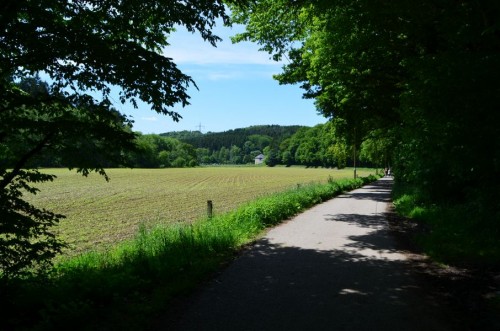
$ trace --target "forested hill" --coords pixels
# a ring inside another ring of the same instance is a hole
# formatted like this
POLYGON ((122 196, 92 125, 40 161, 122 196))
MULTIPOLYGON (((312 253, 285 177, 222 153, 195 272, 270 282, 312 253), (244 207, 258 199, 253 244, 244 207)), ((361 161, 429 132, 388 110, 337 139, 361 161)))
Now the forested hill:
POLYGON ((206 148, 212 151, 219 150, 223 147, 230 149, 232 145, 243 148, 245 142, 250 141, 261 150, 272 142, 278 145, 284 140, 295 134, 301 128, 305 126, 294 125, 296 126, 264 125, 246 127, 222 132, 209 132, 205 134, 198 131, 183 131, 164 133, 159 135, 177 139, 189 144, 196 148, 206 148))

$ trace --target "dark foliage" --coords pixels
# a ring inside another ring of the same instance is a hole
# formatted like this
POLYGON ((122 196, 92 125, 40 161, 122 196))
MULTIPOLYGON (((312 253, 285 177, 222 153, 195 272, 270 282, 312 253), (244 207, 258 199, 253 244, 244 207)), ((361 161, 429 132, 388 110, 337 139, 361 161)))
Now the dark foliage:
POLYGON ((230 148, 234 145, 242 148, 246 141, 251 141, 255 144, 257 148, 261 150, 268 145, 270 140, 274 140, 279 142, 293 135, 301 126, 260 125, 262 126, 252 126, 245 128, 241 128, 218 133, 210 132, 202 134, 198 131, 193 132, 189 135, 181 135, 178 133, 165 133, 160 135, 171 136, 192 145, 196 148, 207 148, 212 151, 219 150, 223 147, 230 148))
POLYGON ((335 120, 337 137, 344 139, 348 146, 364 147, 363 157, 369 157, 378 163, 386 159, 398 181, 418 193, 418 202, 431 207, 435 204, 448 208, 464 208, 477 223, 478 228, 485 227, 496 240, 500 239, 500 198, 498 192, 500 173, 500 111, 500 82, 497 77, 500 70, 500 2, 491 0, 479 1, 396 1, 374 2, 369 0, 339 1, 281 1, 261 0, 252 3, 249 8, 232 8, 236 22, 248 25, 245 32, 235 37, 236 41, 254 41, 277 59, 287 57, 290 61, 276 78, 282 84, 301 84, 306 98, 313 98, 319 111, 335 120), (373 151, 383 154, 383 158, 378 158, 373 151))
MULTIPOLYGON (((61 220, 63 216, 38 208, 23 200, 22 196, 25 191, 36 195, 37 190, 30 183, 52 181, 54 176, 43 174, 37 171, 28 171, 20 170, 15 177, 2 191, 0 195, 0 247, 0 267, 2 271, 2 278, 8 279, 14 277, 25 276, 34 272, 43 271, 53 257, 60 252, 64 244, 60 241, 50 232, 50 228, 61 220), (32 242, 32 238, 37 238, 36 242, 32 242)), ((3 179, 8 175, 5 170, 0 170, 0 175, 3 179)))
POLYGON ((198 131, 188 131, 164 133, 160 136, 175 138, 195 147, 198 154, 198 163, 203 164, 241 164, 254 163, 254 158, 265 151, 270 145, 279 146, 283 140, 287 139, 294 135, 298 130, 306 127, 298 126, 261 125, 259 126, 253 126, 215 133, 211 132, 204 134, 198 131))

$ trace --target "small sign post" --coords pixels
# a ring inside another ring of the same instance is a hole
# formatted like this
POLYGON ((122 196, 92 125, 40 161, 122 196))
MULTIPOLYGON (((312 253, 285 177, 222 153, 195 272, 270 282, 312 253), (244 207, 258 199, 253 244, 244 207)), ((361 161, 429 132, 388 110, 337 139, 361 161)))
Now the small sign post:
POLYGON ((212 200, 208 200, 207 203, 207 214, 209 219, 211 219, 213 215, 213 204, 212 200))

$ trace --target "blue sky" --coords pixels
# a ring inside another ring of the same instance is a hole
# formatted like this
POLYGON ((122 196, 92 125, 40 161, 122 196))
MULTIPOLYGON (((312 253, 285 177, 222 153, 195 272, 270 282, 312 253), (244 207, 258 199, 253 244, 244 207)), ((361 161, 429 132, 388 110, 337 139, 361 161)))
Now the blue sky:
POLYGON ((302 91, 299 86, 279 85, 277 81, 273 80, 272 75, 280 72, 282 64, 270 60, 268 53, 258 52, 258 45, 251 43, 232 44, 229 37, 242 30, 242 27, 230 28, 220 26, 215 29, 215 33, 223 39, 216 48, 207 43, 197 34, 191 34, 181 28, 169 38, 170 46, 164 49, 164 55, 172 58, 182 71, 191 76, 198 86, 199 90, 193 87, 189 88, 190 104, 184 108, 180 105, 174 108, 183 118, 177 123, 167 116, 160 115, 150 110, 146 104, 140 104, 138 109, 134 109, 129 105, 114 105, 121 111, 134 117, 134 130, 146 133, 158 133, 187 130, 198 130, 201 124, 201 132, 218 132, 255 125, 273 124, 284 125, 302 125, 311 126, 326 122, 325 118, 317 113, 312 100, 302 100, 302 91))

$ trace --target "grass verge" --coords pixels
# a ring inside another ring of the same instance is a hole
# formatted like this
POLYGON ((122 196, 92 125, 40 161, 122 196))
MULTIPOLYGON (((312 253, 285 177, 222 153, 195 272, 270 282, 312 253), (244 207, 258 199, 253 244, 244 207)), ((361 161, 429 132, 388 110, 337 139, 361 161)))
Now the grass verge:
POLYGON ((326 184, 313 184, 260 198, 253 202, 245 204, 234 211, 208 219, 200 220, 191 225, 181 224, 159 226, 149 230, 142 226, 135 239, 123 243, 105 252, 89 252, 58 263, 48 278, 21 280, 0 286, 2 301, 10 303, 3 310, 2 325, 8 330, 49 330, 60 329, 83 330, 148 330, 150 320, 165 309, 174 297, 185 294, 225 263, 244 245, 256 239, 265 228, 279 223, 314 205, 331 198, 343 192, 357 188, 377 178, 373 176, 363 178, 335 181, 331 180, 326 184))

